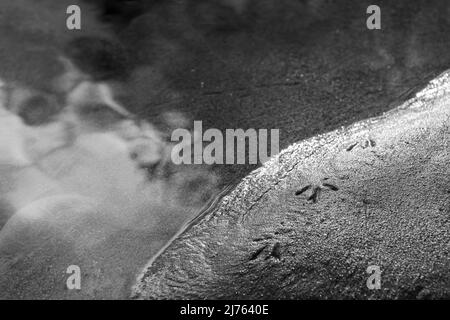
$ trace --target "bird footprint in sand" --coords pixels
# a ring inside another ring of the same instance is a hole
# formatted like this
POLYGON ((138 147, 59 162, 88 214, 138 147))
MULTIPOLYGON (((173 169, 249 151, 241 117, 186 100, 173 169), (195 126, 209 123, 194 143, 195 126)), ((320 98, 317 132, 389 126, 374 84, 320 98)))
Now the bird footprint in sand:
POLYGON ((308 190, 307 197, 307 201, 312 201, 310 202, 316 203, 319 201, 321 194, 323 190, 328 190, 337 191, 340 189, 336 186, 328 182, 329 178, 323 178, 320 183, 310 184, 307 185, 296 191, 294 195, 299 196, 305 194, 308 190))

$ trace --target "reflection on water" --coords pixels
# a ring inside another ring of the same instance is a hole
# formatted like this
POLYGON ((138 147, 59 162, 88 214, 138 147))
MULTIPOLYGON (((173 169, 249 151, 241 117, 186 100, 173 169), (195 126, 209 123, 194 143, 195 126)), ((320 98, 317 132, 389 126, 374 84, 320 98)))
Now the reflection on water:
MULTIPOLYGON (((19 117, 24 109, 28 110, 29 104, 51 111, 54 105, 43 102, 42 93, 3 82, 0 91, 0 127, 2 131, 0 142, 0 191, 2 224, 0 228, 0 297, 59 298, 125 298, 137 272, 175 233, 181 226, 198 212, 205 201, 216 193, 216 179, 213 173, 203 167, 183 168, 172 165, 169 160, 172 144, 163 140, 163 134, 143 119, 136 119, 115 100, 111 88, 107 84, 88 81, 83 77, 62 74, 62 78, 76 79, 77 83, 67 86, 67 92, 60 92, 64 99, 54 98, 63 104, 58 112, 26 113, 27 117, 19 117), (72 265, 79 266, 83 273, 83 290, 71 292, 65 289, 65 270, 72 265), (27 287, 22 287, 20 283, 27 283, 27 287)), ((183 117, 172 113, 169 117, 183 117)))

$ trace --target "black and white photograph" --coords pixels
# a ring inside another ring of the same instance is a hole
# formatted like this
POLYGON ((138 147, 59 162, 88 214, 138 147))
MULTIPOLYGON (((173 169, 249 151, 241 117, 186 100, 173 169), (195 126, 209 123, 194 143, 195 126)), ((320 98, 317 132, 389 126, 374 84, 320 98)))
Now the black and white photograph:
POLYGON ((165 306, 168 319, 271 318, 277 315, 270 301, 285 301, 294 307, 311 300, 450 300, 450 0, 0 0, 0 300, 114 300, 179 301, 165 306))

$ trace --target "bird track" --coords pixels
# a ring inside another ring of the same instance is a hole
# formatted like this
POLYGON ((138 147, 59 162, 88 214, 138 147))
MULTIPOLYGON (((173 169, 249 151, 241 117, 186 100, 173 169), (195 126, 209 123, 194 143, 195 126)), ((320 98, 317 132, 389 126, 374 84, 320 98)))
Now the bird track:
POLYGON ((298 196, 305 194, 307 191, 311 190, 311 192, 307 194, 307 201, 311 201, 313 203, 317 203, 320 199, 321 194, 323 190, 325 190, 338 191, 339 189, 336 185, 326 182, 330 178, 323 178, 319 184, 309 184, 303 187, 295 192, 295 195, 298 196))

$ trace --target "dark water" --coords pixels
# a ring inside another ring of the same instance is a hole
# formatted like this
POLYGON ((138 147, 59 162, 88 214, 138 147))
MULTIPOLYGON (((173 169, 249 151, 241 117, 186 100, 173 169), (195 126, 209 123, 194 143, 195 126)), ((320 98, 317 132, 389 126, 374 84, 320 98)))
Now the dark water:
MULTIPOLYGON (((366 9, 372 1, 292 1, 250 1, 242 14, 208 5, 203 1, 177 2, 163 1, 148 7, 147 12, 137 13, 130 21, 117 24, 116 33, 126 48, 132 48, 131 57, 138 67, 131 75, 133 106, 137 112, 151 118, 158 116, 162 110, 177 110, 185 112, 193 119, 203 121, 205 127, 220 128, 280 128, 281 149, 294 142, 389 110, 408 98, 430 79, 450 67, 450 3, 446 1, 377 1, 381 9, 381 30, 367 30, 366 25, 366 9)), ((217 170, 226 182, 238 180, 251 170, 252 166, 220 166, 217 170)), ((109 21, 118 21, 117 15, 109 14, 109 21)))

